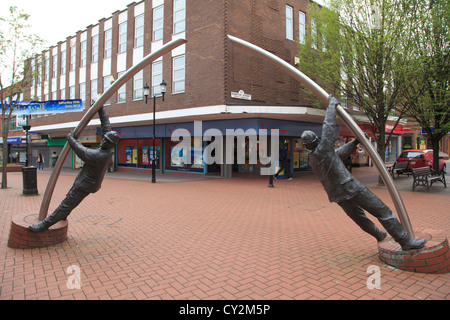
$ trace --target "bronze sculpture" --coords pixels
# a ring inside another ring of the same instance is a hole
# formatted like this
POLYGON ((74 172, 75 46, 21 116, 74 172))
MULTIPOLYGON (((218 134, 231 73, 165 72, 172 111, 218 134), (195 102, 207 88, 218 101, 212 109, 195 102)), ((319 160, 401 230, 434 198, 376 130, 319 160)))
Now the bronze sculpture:
POLYGON ((53 213, 39 223, 29 226, 30 231, 38 232, 46 230, 51 226, 61 220, 65 220, 75 207, 77 207, 86 196, 99 190, 108 166, 111 160, 114 148, 119 139, 117 132, 113 131, 110 124, 108 115, 102 106, 98 112, 101 121, 102 139, 99 148, 95 149, 90 149, 84 146, 74 138, 74 133, 70 132, 67 137, 68 142, 71 147, 78 157, 84 161, 84 166, 76 178, 72 187, 67 194, 65 198, 53 213))
POLYGON ((304 131, 301 138, 304 145, 308 150, 311 150, 310 159, 310 164, 314 172, 319 178, 324 188, 328 195, 330 202, 336 202, 357 225, 363 230, 373 236, 379 241, 382 241, 387 235, 386 231, 378 229, 376 225, 364 214, 364 209, 375 217, 393 238, 397 242, 399 243, 403 250, 420 249, 425 245, 426 240, 411 238, 397 219, 392 211, 375 195, 356 179, 352 175, 347 169, 342 160, 351 155, 360 141, 354 140, 348 143, 336 150, 334 148, 335 144, 336 106, 340 102, 330 95, 329 103, 323 125, 321 138, 319 139, 313 131, 304 131))

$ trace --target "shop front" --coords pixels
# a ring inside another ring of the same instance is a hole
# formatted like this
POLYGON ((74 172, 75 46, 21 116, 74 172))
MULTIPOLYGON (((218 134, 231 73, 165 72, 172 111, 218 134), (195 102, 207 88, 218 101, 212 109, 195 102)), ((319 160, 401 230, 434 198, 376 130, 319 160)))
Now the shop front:
MULTIPOLYGON (((272 129, 278 129, 279 144, 287 147, 289 157, 291 172, 309 171, 308 158, 309 153, 303 146, 300 139, 303 130, 311 130, 321 135, 321 124, 280 120, 252 118, 246 119, 203 121, 155 125, 155 152, 156 166, 157 170, 181 171, 201 173, 210 173, 223 171, 223 165, 230 165, 233 172, 259 173, 266 164, 260 161, 262 155, 270 155, 271 149, 270 145, 272 129)), ((151 168, 153 153, 153 128, 150 124, 145 126, 114 128, 119 134, 120 138, 117 149, 116 164, 119 169, 146 169, 151 168)))

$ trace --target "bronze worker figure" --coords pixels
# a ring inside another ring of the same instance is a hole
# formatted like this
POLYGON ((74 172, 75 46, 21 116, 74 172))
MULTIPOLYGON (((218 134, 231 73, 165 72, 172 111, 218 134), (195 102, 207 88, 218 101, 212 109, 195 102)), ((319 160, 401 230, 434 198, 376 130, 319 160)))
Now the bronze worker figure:
POLYGON ((108 115, 102 107, 98 112, 101 122, 102 140, 98 149, 90 149, 84 146, 74 138, 73 131, 68 134, 67 139, 69 144, 78 157, 84 161, 84 166, 76 178, 72 187, 67 194, 65 198, 54 212, 42 221, 34 225, 29 226, 30 231, 39 232, 45 230, 56 223, 61 220, 65 220, 75 207, 77 207, 86 196, 99 190, 108 166, 111 160, 114 148, 119 139, 117 132, 113 131, 110 124, 108 115))
POLYGON ((421 249, 427 241, 423 239, 414 239, 410 237, 392 211, 375 195, 356 179, 352 175, 347 169, 342 161, 354 152, 359 142, 355 140, 348 143, 335 151, 335 145, 336 105, 339 104, 338 100, 330 96, 322 131, 322 135, 320 140, 313 131, 304 131, 301 138, 304 145, 307 149, 312 151, 310 155, 310 164, 314 172, 319 178, 324 188, 328 195, 330 202, 336 202, 346 213, 360 228, 374 237, 381 242, 387 235, 386 231, 378 229, 374 223, 364 214, 364 209, 375 217, 393 238, 397 242, 401 245, 402 250, 421 249))

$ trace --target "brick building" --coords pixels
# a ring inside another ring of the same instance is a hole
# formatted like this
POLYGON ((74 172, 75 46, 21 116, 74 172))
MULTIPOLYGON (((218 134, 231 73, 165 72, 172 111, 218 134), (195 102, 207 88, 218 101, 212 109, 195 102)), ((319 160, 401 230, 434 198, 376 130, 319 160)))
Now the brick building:
MULTIPOLYGON (((173 154, 176 143, 171 141, 171 135, 176 128, 183 128, 193 132, 195 121, 202 121, 203 132, 215 127, 226 137, 226 129, 247 129, 275 128, 280 130, 281 143, 288 145, 292 172, 307 170, 307 155, 300 142, 300 135, 306 129, 320 132, 324 112, 311 107, 298 82, 274 66, 232 45, 226 35, 232 35, 248 41, 265 49, 294 65, 297 51, 297 42, 308 29, 308 0, 293 0, 288 3, 272 0, 231 0, 217 1, 147 0, 129 4, 126 9, 117 11, 45 51, 39 79, 34 79, 26 98, 40 101, 74 99, 82 99, 85 111, 111 83, 142 58, 171 40, 181 37, 186 39, 187 43, 173 50, 139 73, 116 93, 105 107, 115 130, 119 132, 121 138, 116 148, 114 167, 120 170, 139 170, 151 167, 152 145, 153 100, 146 105, 142 89, 146 83, 151 87, 151 95, 159 93, 159 85, 163 79, 168 84, 164 102, 160 99, 156 99, 156 140, 157 165, 160 170, 184 170, 204 173, 221 171, 224 176, 231 176, 233 171, 248 172, 259 172, 260 164, 209 165, 201 163, 186 164, 187 154, 173 154)), ((49 160, 53 152, 60 153, 67 133, 75 128, 83 113, 31 116, 33 164, 39 151, 49 160)), ((90 147, 97 147, 100 139, 96 125, 92 124, 85 129, 79 140, 90 147)), ((78 168, 81 164, 75 154, 65 162, 65 167, 78 168)), ((206 147, 210 141, 196 141, 192 138, 193 153, 206 147)), ((341 141, 350 138, 345 133, 341 141)), ((248 139, 243 142, 248 151, 248 139)))

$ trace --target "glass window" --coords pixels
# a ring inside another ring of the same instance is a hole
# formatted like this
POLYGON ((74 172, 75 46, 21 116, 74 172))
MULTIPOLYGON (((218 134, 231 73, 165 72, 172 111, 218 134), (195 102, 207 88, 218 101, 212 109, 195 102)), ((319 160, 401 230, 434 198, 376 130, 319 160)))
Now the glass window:
POLYGON ((181 55, 173 58, 173 93, 178 93, 185 92, 185 55, 181 55))
POLYGON ((164 7, 163 5, 153 9, 153 41, 157 41, 162 39, 163 37, 164 17, 164 7))
POLYGON ((306 22, 306 16, 304 12, 300 11, 299 14, 299 39, 300 43, 304 44, 305 42, 306 22))
POLYGON ((97 80, 92 80, 91 83, 91 104, 93 104, 96 100, 97 102, 98 96, 98 85, 97 80))
POLYGON ((82 100, 83 110, 86 108, 86 83, 81 83, 79 87, 80 87, 80 99, 82 100))
POLYGON ((59 55, 55 54, 52 59, 53 64, 52 73, 52 77, 55 78, 57 77, 58 63, 58 56, 59 55))
POLYGON ((185 31, 186 23, 185 21, 186 17, 186 10, 185 5, 186 7, 186 1, 184 0, 174 0, 174 12, 173 16, 174 24, 173 30, 174 34, 183 32, 185 31))
POLYGON ((312 19, 311 24, 311 46, 313 49, 317 49, 317 46, 318 36, 316 23, 314 19, 312 19))
POLYGON ((81 50, 81 54, 80 65, 81 68, 86 67, 87 63, 87 41, 83 41, 80 46, 81 50))
POLYGON ((154 62, 152 65, 152 95, 157 96, 161 94, 160 85, 163 79, 163 65, 162 61, 157 61, 159 62, 154 62))
MULTIPOLYGON (((106 91, 111 85, 111 76, 107 76, 103 78, 103 92, 107 92, 106 91)), ((106 101, 104 105, 109 105, 111 104, 111 100, 109 99, 110 100, 106 101)))
POLYGON ((104 46, 104 58, 107 59, 111 57, 112 49, 112 29, 109 29, 105 31, 104 46))
POLYGON ((66 72, 66 52, 65 50, 61 52, 61 74, 65 74, 66 72))
POLYGON ((47 81, 49 80, 50 68, 50 60, 48 57, 45 61, 45 78, 43 78, 47 81))
POLYGON ((75 99, 75 88, 76 87, 73 86, 69 87, 69 99, 75 99))
POLYGON ((143 14, 135 18, 135 43, 134 47, 136 48, 142 46, 143 46, 144 40, 144 16, 143 14))
MULTIPOLYGON (((120 103, 126 102, 126 84, 125 84, 121 87, 120 87, 117 93, 117 102, 120 103)), ((125 73, 123 72, 122 72, 118 74, 118 78, 119 78, 125 73)))
POLYGON ((98 62, 99 46, 99 40, 98 35, 96 35, 92 37, 92 63, 94 63, 98 62))
POLYGON ((293 9, 292 7, 287 5, 286 8, 286 38, 292 40, 293 40, 293 9))
POLYGON ((143 98, 143 72, 142 70, 134 76, 133 83, 134 84, 133 97, 134 100, 142 100, 143 98))
POLYGON ((118 52, 119 54, 122 53, 126 52, 127 46, 127 22, 125 22, 119 25, 119 35, 118 52))
POLYGON ((70 71, 74 71, 76 66, 76 46, 72 46, 70 49, 70 71))

